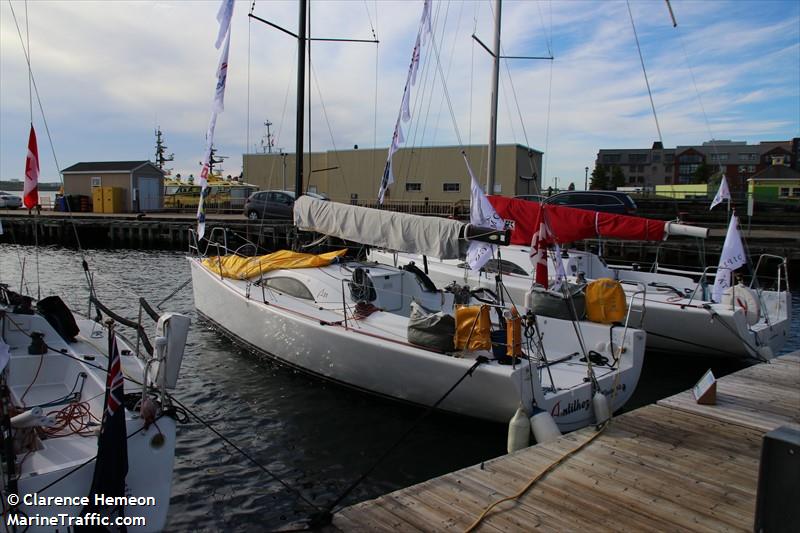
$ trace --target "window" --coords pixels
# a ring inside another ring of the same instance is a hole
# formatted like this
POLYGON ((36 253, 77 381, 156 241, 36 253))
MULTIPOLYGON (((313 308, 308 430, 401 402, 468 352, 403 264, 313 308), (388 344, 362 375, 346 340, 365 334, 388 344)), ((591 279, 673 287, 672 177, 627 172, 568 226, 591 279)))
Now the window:
POLYGON ((629 154, 628 157, 629 162, 634 163, 639 163, 646 162, 647 160, 647 154, 629 154))
POLYGON ((101 177, 99 176, 94 176, 96 177, 91 177, 91 187, 100 187, 101 185, 101 177))
POLYGON ((738 160, 741 161, 756 161, 757 159, 757 154, 753 153, 739 153, 738 156, 738 160))
POLYGON ((603 163, 618 163, 620 160, 620 155, 618 154, 604 154, 602 159, 603 163))
POLYGON ((652 157, 652 161, 655 162, 660 162, 661 160, 661 155, 659 154, 653 154, 652 157))
POLYGON ((748 169, 747 165, 739 165, 737 168, 739 174, 746 174, 748 169))
MULTIPOLYGON (((309 300, 314 300, 313 296, 307 287, 301 282, 293 278, 285 277, 272 277, 263 280, 265 286, 269 288, 294 297, 309 300)), ((260 281, 255 283, 260 283, 260 281)))
POLYGON ((443 183, 442 188, 443 192, 459 192, 460 190, 460 183, 443 183))
POLYGON ((789 197, 790 192, 790 188, 788 187, 781 187, 780 189, 779 196, 783 198, 785 197, 789 197))
POLYGON ((794 187, 793 189, 792 187, 791 196, 794 197, 800 197, 800 187, 794 187))
POLYGON ((178 186, 166 186, 165 189, 165 194, 168 195, 173 195, 177 193, 179 188, 178 186))
POLYGON ((410 182, 405 184, 405 188, 406 192, 420 192, 422 184, 417 182, 410 182))
POLYGON ((749 165, 748 168, 748 172, 750 173, 754 173, 756 170, 756 166, 754 165, 749 165))
POLYGON ((715 154, 711 154, 711 161, 716 162, 727 161, 728 159, 728 153, 713 153, 715 154))
POLYGON ((502 272, 507 274, 509 273, 523 276, 527 276, 529 274, 525 270, 513 262, 505 260, 489 259, 481 270, 490 273, 497 273, 502 267, 502 272))
POLYGON ((670 163, 674 161, 674 154, 665 154, 665 162, 670 163))

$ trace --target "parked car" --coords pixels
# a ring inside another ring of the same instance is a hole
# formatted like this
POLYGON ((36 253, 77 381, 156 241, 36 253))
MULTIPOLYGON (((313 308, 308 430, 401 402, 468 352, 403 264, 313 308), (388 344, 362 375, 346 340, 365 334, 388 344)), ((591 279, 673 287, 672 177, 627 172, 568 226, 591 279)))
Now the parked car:
POLYGON ((636 204, 632 198, 626 193, 617 191, 600 191, 590 190, 588 191, 569 191, 556 194, 546 199, 545 203, 565 206, 590 210, 608 212, 622 214, 632 214, 636 212, 637 208, 636 204))
POLYGON ((546 196, 537 194, 525 194, 521 195, 517 195, 513 197, 516 199, 521 199, 540 203, 544 202, 547 198, 546 196))
MULTIPOLYGON (((278 190, 269 190, 252 193, 245 203, 243 212, 246 217, 251 220, 256 220, 266 218, 292 218, 293 214, 293 206, 295 199, 295 193, 292 191, 278 190)), ((322 200, 328 200, 326 195, 310 192, 304 194, 322 200)))
POLYGON ((6 192, 0 191, 0 208, 16 209, 22 206, 22 198, 13 194, 6 192))

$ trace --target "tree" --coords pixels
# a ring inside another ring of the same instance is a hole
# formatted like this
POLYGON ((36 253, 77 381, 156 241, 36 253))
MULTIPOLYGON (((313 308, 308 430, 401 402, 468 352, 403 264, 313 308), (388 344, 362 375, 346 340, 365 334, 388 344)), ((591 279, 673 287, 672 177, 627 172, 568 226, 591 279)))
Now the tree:
POLYGON ((575 186, 574 182, 571 182, 568 187, 568 191, 573 191, 575 190, 575 186))
POLYGON ((610 181, 610 186, 614 189, 625 185, 625 176, 623 170, 618 166, 613 166, 610 181))
POLYGON ((710 178, 715 173, 715 168, 705 163, 706 162, 701 162, 698 166, 696 170, 693 175, 693 179, 695 183, 708 183, 710 178))
POLYGON ((591 175, 590 189, 603 190, 608 188, 608 176, 607 169, 602 165, 596 165, 591 175))

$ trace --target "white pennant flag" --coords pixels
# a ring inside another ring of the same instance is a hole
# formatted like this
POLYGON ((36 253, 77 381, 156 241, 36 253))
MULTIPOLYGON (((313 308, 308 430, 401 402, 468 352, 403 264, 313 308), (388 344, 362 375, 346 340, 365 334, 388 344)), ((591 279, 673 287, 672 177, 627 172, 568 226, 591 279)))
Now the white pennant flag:
POLYGON ((415 84, 420 57, 421 45, 425 43, 427 35, 431 33, 431 23, 430 19, 431 5, 430 0, 425 0, 417 36, 414 47, 401 103, 401 107, 396 124, 382 177, 378 194, 378 203, 382 204, 388 188, 394 181, 392 169, 392 158, 399 148, 400 144, 405 142, 400 124, 401 120, 406 123, 411 119, 410 102, 411 87, 415 84))
POLYGON ((206 218, 204 200, 208 192, 208 177, 210 169, 211 150, 213 146, 214 134, 218 114, 224 110, 224 95, 226 86, 230 40, 230 28, 234 5, 234 0, 223 0, 217 15, 220 25, 215 46, 218 50, 225 38, 225 45, 220 57, 217 69, 217 79, 211 116, 206 136, 206 149, 199 180, 201 188, 201 192, 196 217, 198 222, 197 231, 198 242, 204 235, 206 218))
POLYGON ((731 196, 725 175, 723 173, 719 188, 711 204, 710 209, 711 210, 725 199, 730 200, 731 196))
MULTIPOLYGON (((466 154, 462 152, 471 181, 470 218, 470 224, 477 227, 490 228, 497 230, 505 229, 505 222, 495 211, 475 177, 467 159, 466 154)), ((469 245, 466 258, 471 270, 476 271, 480 270, 488 260, 492 258, 496 251, 496 246, 488 243, 472 240, 469 245)))
POLYGON ((732 271, 742 266, 746 263, 746 256, 740 234, 738 228, 738 219, 734 214, 731 218, 724 243, 712 292, 712 301, 719 302, 725 289, 731 286, 731 275, 732 271))

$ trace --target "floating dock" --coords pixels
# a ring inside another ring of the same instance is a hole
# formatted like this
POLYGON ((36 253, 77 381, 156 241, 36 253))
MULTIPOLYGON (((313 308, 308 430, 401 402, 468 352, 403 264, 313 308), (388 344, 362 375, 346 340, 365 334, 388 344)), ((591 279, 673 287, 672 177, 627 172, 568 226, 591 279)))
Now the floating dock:
POLYGON ((800 424, 800 350, 718 379, 715 405, 698 405, 690 390, 616 417, 599 436, 593 428, 584 428, 545 445, 537 445, 340 510, 334 517, 333 526, 341 531, 464 531, 492 503, 517 492, 554 463, 563 461, 516 500, 502 503, 489 512, 476 530, 483 531, 559 531, 580 530, 603 531, 640 530, 753 530, 760 457, 764 433, 782 425, 800 424), (594 436, 594 440, 569 457, 564 457, 594 436))

